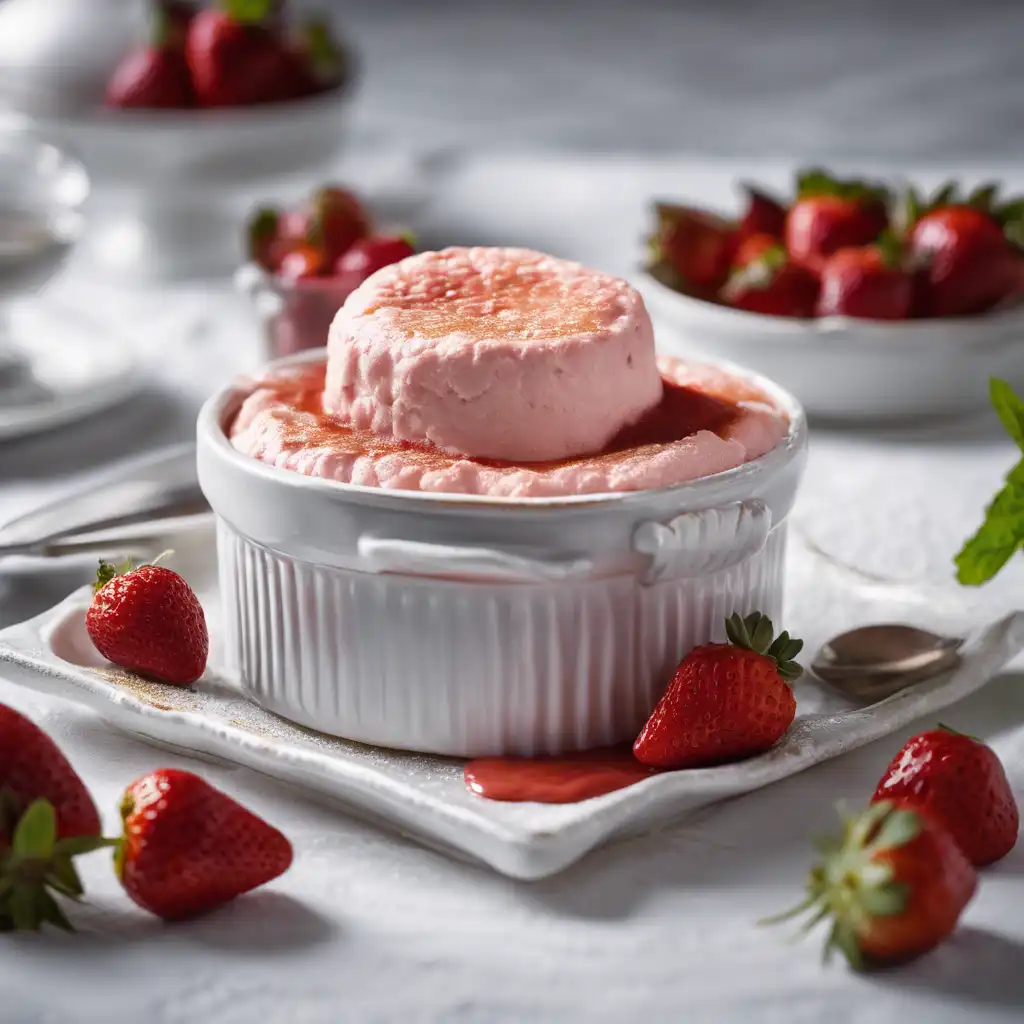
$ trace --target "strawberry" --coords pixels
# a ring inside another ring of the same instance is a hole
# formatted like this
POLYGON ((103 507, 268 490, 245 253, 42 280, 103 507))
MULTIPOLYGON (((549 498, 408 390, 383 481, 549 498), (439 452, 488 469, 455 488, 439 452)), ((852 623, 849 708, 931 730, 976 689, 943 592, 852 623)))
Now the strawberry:
POLYGON ((1019 825, 1019 812, 999 757, 988 746, 973 738, 941 726, 911 738, 894 758, 879 782, 873 801, 887 800, 915 810, 945 828, 974 866, 984 866, 1003 858, 1015 846, 1019 825))
POLYGON ((378 270, 414 254, 415 248, 406 237, 396 236, 371 236, 357 241, 339 257, 334 268, 335 276, 344 279, 352 288, 356 287, 378 270))
POLYGON ((887 226, 886 194, 883 190, 859 181, 843 181, 832 177, 823 171, 815 170, 801 173, 797 181, 797 198, 787 214, 784 236, 787 251, 792 259, 813 269, 819 269, 825 259, 840 249, 865 245, 875 241, 887 226))
POLYGON ((0 705, 0 828, 0 848, 7 847, 16 822, 31 803, 39 798, 48 801, 55 809, 57 838, 99 835, 100 819, 95 806, 82 781, 54 742, 31 721, 10 707, 0 705))
POLYGON ((649 240, 654 264, 665 270, 673 287, 699 295, 711 295, 724 283, 728 275, 735 246, 735 227, 727 221, 710 213, 673 204, 656 203, 657 227, 655 235, 649 240))
POLYGON ((818 278, 808 269, 791 261, 776 240, 764 235, 755 235, 743 241, 737 251, 737 262, 725 286, 718 295, 721 300, 737 308, 761 314, 807 318, 813 315, 819 292, 818 278))
POLYGON ((82 886, 73 863, 74 857, 109 844, 100 837, 100 820, 94 803, 80 778, 54 742, 33 723, 13 709, 0 704, 0 930, 36 930, 45 922, 70 931, 71 927, 52 893, 76 899, 82 895, 82 886))
POLYGON ((892 240, 885 240, 876 245, 841 249, 827 259, 822 267, 820 277, 821 289, 816 309, 817 316, 839 315, 880 320, 902 320, 910 317, 914 294, 913 277, 902 265, 898 244, 892 240))
POLYGON ((780 245, 778 238, 766 233, 755 233, 740 238, 733 257, 732 270, 739 270, 765 259, 771 262, 779 262, 779 256, 784 263, 785 254, 780 245))
POLYGON ((371 226, 369 216, 355 195, 349 191, 336 186, 325 186, 316 190, 310 199, 295 210, 287 211, 281 216, 280 235, 287 239, 307 243, 323 250, 325 262, 332 267, 338 259, 353 243, 369 234, 371 226))
POLYGON ((239 106, 294 99, 304 87, 295 57, 278 31, 275 21, 277 12, 271 0, 220 0, 217 6, 201 11, 191 21, 186 42, 185 53, 199 105, 205 107, 239 106))
POLYGON ((195 98, 183 49, 184 37, 190 16, 186 5, 167 2, 154 5, 150 35, 147 45, 129 52, 116 67, 107 85, 104 102, 109 108, 176 109, 194 106, 195 98))
POLYGON ((119 570, 101 561, 91 605, 86 616, 86 627, 91 640, 104 658, 126 669, 177 685, 187 685, 198 679, 205 670, 209 645, 208 631, 203 610, 194 592, 180 575, 161 565, 147 564, 132 569, 129 562, 119 570))
POLYGON ((299 243, 284 253, 278 262, 277 272, 283 279, 291 281, 300 281, 321 276, 326 264, 322 251, 309 244, 299 243))
POLYGON ((908 251, 919 271, 917 276, 919 311, 921 315, 935 317, 970 315, 986 311, 1021 288, 1021 258, 1008 243, 1000 225, 989 212, 969 204, 941 206, 925 213, 910 227, 907 239, 908 251))
POLYGON ((741 240, 756 235, 766 235, 776 239, 781 239, 784 233, 787 214, 787 209, 774 198, 750 185, 743 186, 747 196, 747 208, 738 228, 738 235, 741 240))
POLYGON ((927 817, 884 800, 874 804, 856 818, 845 818, 842 836, 821 842, 822 862, 813 869, 808 880, 806 900, 791 911, 765 922, 772 923, 812 910, 805 932, 825 918, 833 921, 826 945, 826 959, 838 948, 855 969, 906 962, 935 948, 953 932, 960 916, 977 888, 977 873, 947 831, 927 817))
POLYGON ((115 870, 126 892, 139 906, 167 920, 194 916, 213 909, 280 876, 292 865, 292 846, 283 834, 193 773, 174 769, 159 769, 138 779, 126 790, 120 807, 125 831, 115 857, 115 870))
POLYGON ((662 768, 702 767, 741 759, 767 751, 783 736, 795 717, 796 703, 787 681, 797 679, 803 670, 792 660, 802 648, 802 641, 791 639, 785 631, 774 640, 771 620, 756 612, 743 619, 736 613, 725 622, 729 644, 709 644, 693 649, 683 660, 633 746, 635 756, 642 764, 662 768))

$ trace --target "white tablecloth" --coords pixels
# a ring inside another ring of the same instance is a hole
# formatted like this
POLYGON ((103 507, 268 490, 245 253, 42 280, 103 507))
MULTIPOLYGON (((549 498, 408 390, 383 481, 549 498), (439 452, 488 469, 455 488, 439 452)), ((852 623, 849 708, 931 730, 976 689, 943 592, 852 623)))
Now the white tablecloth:
MULTIPOLYGON (((167 764, 196 769, 287 831, 298 851, 294 869, 269 889, 199 921, 167 927, 137 910, 120 893, 102 854, 84 862, 90 902, 74 917, 86 934, 4 937, 0 963, 0 1021, 31 1024, 118 1019, 164 1024, 249 1022, 619 1020, 767 1022, 868 1022, 1020 1020, 1024 1004, 1024 845, 988 873, 953 942, 914 966, 869 978, 821 967, 813 944, 787 946, 784 932, 755 928, 757 918, 798 901, 811 854, 807 836, 832 826, 835 801, 864 802, 898 741, 888 740, 648 836, 615 844, 554 879, 523 885, 456 861, 307 801, 302 795, 245 770, 197 763, 147 746, 67 703, 27 693, 0 681, 0 699, 26 711, 56 737, 91 786, 112 830, 119 791, 145 770, 167 764)), ((1014 456, 992 417, 972 423, 866 434, 815 431, 806 485, 795 518, 795 543, 813 543, 849 581, 851 618, 906 619, 953 632, 995 617, 1021 592, 1018 569, 986 591, 964 594, 951 583, 950 558, 1014 456)), ((69 301, 88 301, 136 339, 152 378, 142 395, 96 420, 0 449, 0 521, 26 509, 119 457, 190 435, 195 406, 216 382, 255 363, 259 348, 244 304, 220 284, 125 294, 69 280, 58 286, 69 301)), ((668 186, 721 199, 733 167, 562 160, 532 178, 515 171, 536 161, 482 159, 455 165, 415 224, 426 241, 522 241, 624 272, 632 266, 645 197, 668 186), (521 183, 546 179, 545 194, 521 183)), ((1019 795, 1024 795, 1024 678, 1008 676, 950 713, 951 725, 993 739, 1019 795)), ((44 608, 85 577, 80 566, 41 576, 17 566, 0 576, 0 622, 15 621, 44 608)), ((814 580, 792 580, 789 600, 814 610, 814 580)))

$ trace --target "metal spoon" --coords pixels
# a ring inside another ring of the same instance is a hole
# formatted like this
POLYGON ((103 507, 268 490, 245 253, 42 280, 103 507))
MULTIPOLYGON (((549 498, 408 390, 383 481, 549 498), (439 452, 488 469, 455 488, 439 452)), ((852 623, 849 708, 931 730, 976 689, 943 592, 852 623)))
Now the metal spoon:
POLYGON ((858 628, 840 635, 827 642, 814 657, 810 669, 815 676, 846 697, 865 703, 873 703, 911 686, 949 671, 959 663, 963 639, 944 637, 911 626, 888 624, 858 628))

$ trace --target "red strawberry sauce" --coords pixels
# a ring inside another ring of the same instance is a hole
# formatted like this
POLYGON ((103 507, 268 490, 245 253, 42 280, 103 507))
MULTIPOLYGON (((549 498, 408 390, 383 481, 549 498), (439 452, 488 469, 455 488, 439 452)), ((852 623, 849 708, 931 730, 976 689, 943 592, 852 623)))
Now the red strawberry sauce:
MULTIPOLYGON (((293 374, 281 375, 261 381, 260 387, 273 389, 282 399, 299 412, 310 414, 305 420, 285 427, 284 443, 290 446, 331 447, 339 451, 384 455, 401 449, 408 456, 439 464, 451 462, 454 457, 428 444, 400 441, 367 431, 355 430, 342 421, 323 412, 322 399, 326 370, 326 364, 316 364, 293 374)), ((708 430, 721 435, 741 414, 736 403, 663 378, 664 387, 662 401, 636 423, 623 429, 601 452, 553 462, 529 464, 536 469, 554 468, 586 458, 621 457, 626 453, 645 454, 639 451, 677 442, 703 430, 708 430)), ((489 459, 474 459, 478 464, 502 467, 513 464, 489 459)))
POLYGON ((487 757, 471 760, 464 767, 464 782, 472 792, 489 799, 508 802, 573 803, 609 793, 633 785, 659 773, 658 769, 647 767, 633 757, 631 745, 622 745, 562 755, 532 758, 520 757, 487 757))

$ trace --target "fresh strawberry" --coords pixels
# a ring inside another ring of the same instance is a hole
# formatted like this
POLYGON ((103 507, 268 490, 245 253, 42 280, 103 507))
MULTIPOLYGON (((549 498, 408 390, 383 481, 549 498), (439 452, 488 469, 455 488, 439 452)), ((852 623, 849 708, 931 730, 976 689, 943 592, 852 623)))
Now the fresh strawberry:
POLYGON ((1001 762, 991 748, 977 740, 944 727, 912 737, 894 758, 880 781, 873 797, 874 801, 888 800, 918 811, 946 829, 975 866, 984 866, 1003 858, 1015 846, 1019 825, 1019 812, 1001 762))
POLYGON ((322 249, 327 266, 333 266, 341 255, 355 242, 369 234, 371 227, 370 218, 356 196, 350 191, 334 186, 325 186, 316 190, 308 201, 281 216, 279 233, 286 239, 303 242, 322 249))
POLYGON ((654 767, 675 769, 713 765, 749 757, 767 751, 783 736, 795 717, 796 704, 788 681, 798 678, 802 670, 792 659, 802 650, 802 641, 791 639, 786 631, 774 640, 771 620, 756 612, 743 619, 736 613, 725 623, 729 644, 708 644, 694 649, 683 660, 633 746, 634 754, 641 763, 654 767))
POLYGON ((322 251, 314 246, 303 243, 298 243, 286 251, 279 261, 277 268, 277 272, 283 279, 291 281, 300 281, 321 276, 327 265, 322 251))
POLYGON ((297 61, 275 25, 276 8, 272 0, 220 0, 217 6, 197 13, 189 27, 185 51, 199 105, 206 107, 225 107, 277 102, 294 98, 304 85, 296 80, 297 61))
POLYGON ((832 923, 826 946, 826 958, 837 948, 855 969, 906 962, 933 949, 951 934, 977 886, 977 873, 948 832, 925 816, 885 801, 876 803, 856 818, 845 818, 843 836, 820 843, 824 860, 809 874, 807 899, 792 911, 771 920, 770 924, 807 911, 813 912, 805 931, 826 917, 832 923))
POLYGON ((771 196, 750 185, 743 185, 747 197, 747 209, 739 225, 738 234, 741 240, 757 235, 766 235, 776 239, 781 239, 784 233, 787 214, 786 208, 771 196))
POLYGON ((414 254, 415 249, 407 238, 399 236, 371 236, 355 241, 350 248, 339 257, 334 268, 334 275, 356 287, 378 270, 414 254))
POLYGON ((290 867, 294 853, 285 835, 194 774, 183 770, 161 769, 142 777, 128 788, 120 805, 125 832, 115 858, 116 872, 126 892, 139 906, 167 920, 194 916, 215 908, 280 876, 290 867))
POLYGON ((184 36, 188 22, 186 4, 162 3, 154 6, 150 36, 148 44, 127 54, 117 66, 107 85, 104 102, 109 107, 127 109, 177 109, 195 106, 195 97, 183 50, 184 36))
POLYGON ((732 261, 736 239, 735 225, 708 212, 672 204, 660 203, 656 205, 657 231, 650 241, 654 265, 668 272, 667 276, 674 287, 703 296, 710 296, 725 282, 732 261))
POLYGON ((817 316, 837 315, 880 320, 902 320, 910 317, 913 303, 914 285, 912 274, 903 266, 897 242, 888 239, 881 243, 857 248, 841 249, 826 260, 820 274, 821 290, 816 309, 817 316))
POLYGON ((100 836, 100 820, 94 803, 80 778, 54 742, 33 723, 13 709, 0 704, 0 930, 35 930, 47 922, 69 931, 71 927, 53 896, 54 892, 76 900, 82 893, 82 886, 72 861, 75 856, 108 845, 100 836))
POLYGON ((937 317, 969 315, 984 312, 1021 288, 1020 256, 1008 243, 1000 225, 993 216, 984 210, 970 205, 941 206, 924 214, 910 227, 907 241, 909 254, 917 269, 919 315, 937 317))
POLYGON ((180 575, 161 565, 146 564, 133 569, 128 563, 119 570, 101 561, 92 602, 86 616, 86 628, 92 641, 102 656, 123 668, 169 683, 186 686, 198 679, 205 669, 210 644, 203 609, 194 592, 180 575))
POLYGON ((741 237, 733 257, 732 270, 736 271, 767 259, 769 264, 781 265, 785 260, 785 253, 781 246, 778 238, 766 233, 756 233, 747 236, 741 237))
POLYGON ((818 269, 827 257, 841 249, 866 245, 876 240, 887 226, 886 193, 881 189, 859 181, 845 181, 834 178, 823 171, 815 170, 799 174, 797 184, 797 198, 787 214, 785 229, 785 245, 792 259, 813 269, 818 269))
POLYGON ((54 742, 31 721, 10 707, 0 705, 0 848, 7 846, 17 821, 32 802, 43 798, 55 808, 57 837, 94 836, 100 834, 100 819, 95 806, 82 781, 54 742))
POLYGON ((743 241, 737 251, 737 262, 725 286, 718 295, 721 300, 739 309, 762 314, 805 318, 813 315, 819 292, 819 282, 816 276, 805 267, 791 261, 776 240, 764 235, 756 235, 743 241))

